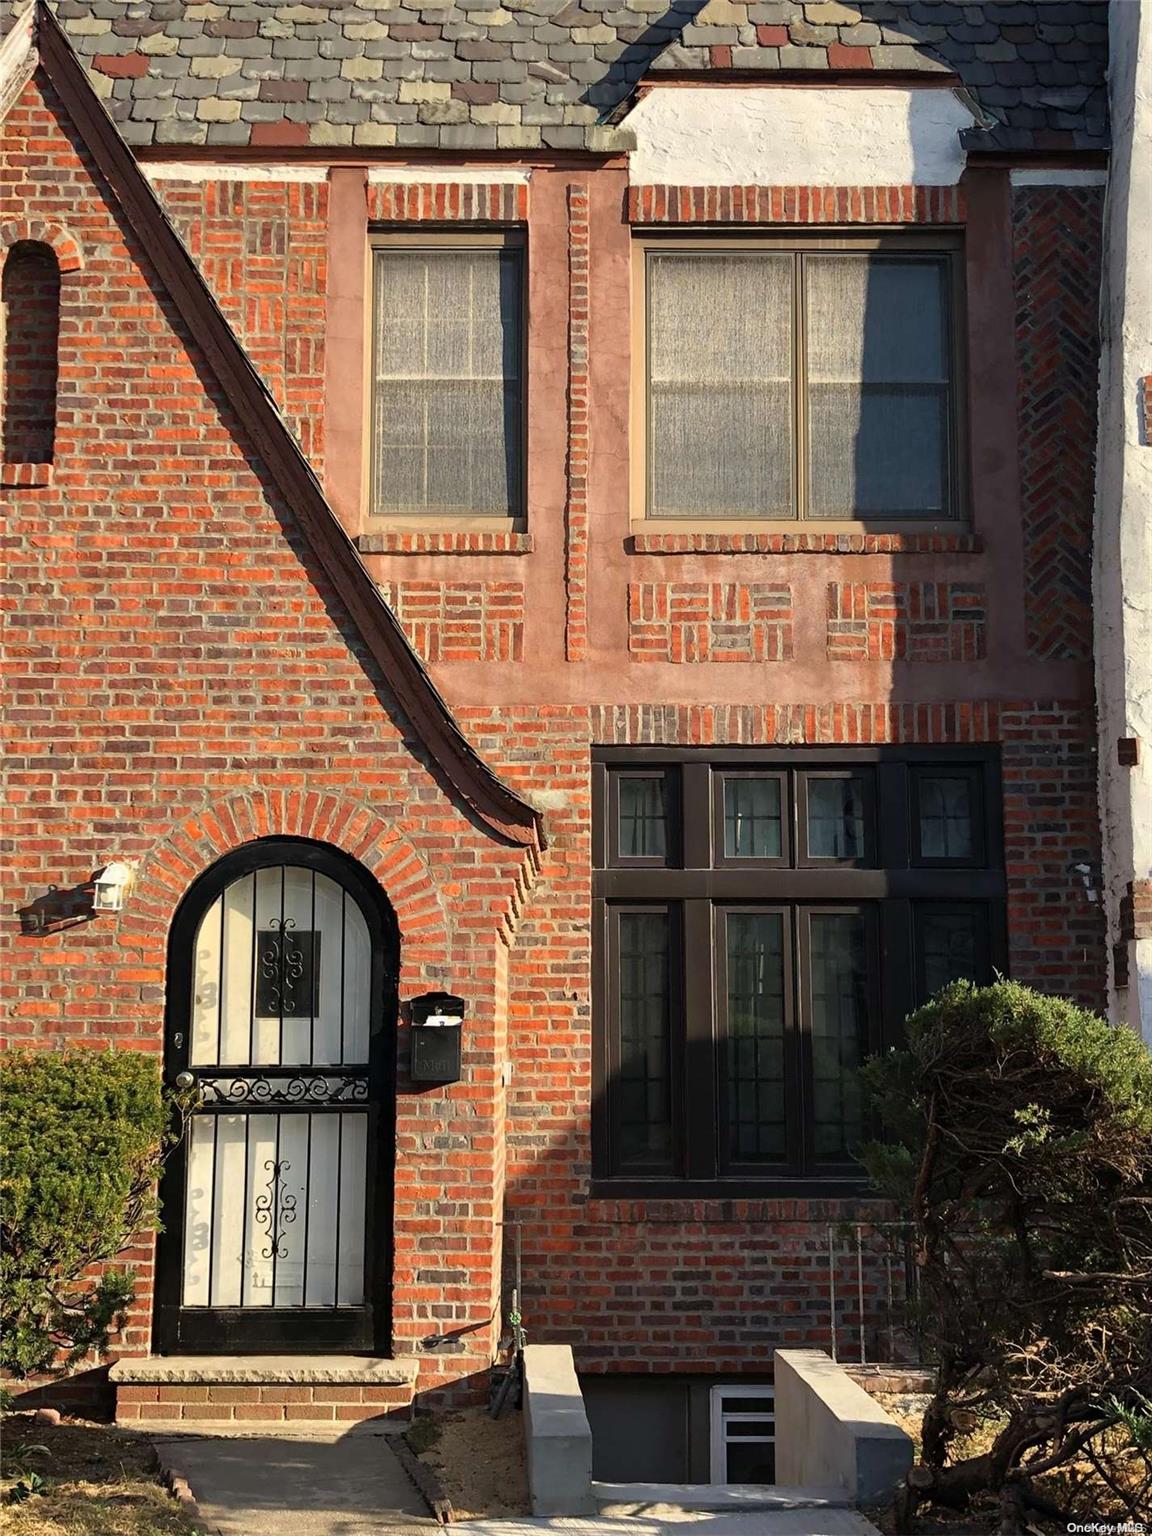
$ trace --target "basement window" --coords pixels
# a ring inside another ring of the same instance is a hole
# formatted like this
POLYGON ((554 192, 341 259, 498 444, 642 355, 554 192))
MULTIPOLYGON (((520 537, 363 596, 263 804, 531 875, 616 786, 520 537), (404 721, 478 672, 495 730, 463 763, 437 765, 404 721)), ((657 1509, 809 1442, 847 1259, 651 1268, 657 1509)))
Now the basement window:
POLYGON ((768 1384, 723 1384, 712 1386, 710 1394, 710 1483, 715 1484, 771 1484, 775 1482, 775 1443, 774 1388, 768 1384))

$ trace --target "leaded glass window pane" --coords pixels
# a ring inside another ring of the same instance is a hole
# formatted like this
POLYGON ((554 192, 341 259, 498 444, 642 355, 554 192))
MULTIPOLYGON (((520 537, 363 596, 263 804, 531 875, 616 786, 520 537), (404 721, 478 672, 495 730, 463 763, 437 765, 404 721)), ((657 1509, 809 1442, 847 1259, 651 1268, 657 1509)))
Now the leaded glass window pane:
POLYGON ((725 858, 779 859, 782 851, 781 794, 780 779, 773 777, 758 778, 732 776, 724 780, 724 832, 725 858))
POLYGON ((950 406, 946 287, 947 265, 942 259, 840 254, 805 257, 810 486, 809 515, 815 518, 940 517, 949 515, 948 496, 950 406))
POLYGON ((984 914, 975 910, 961 910, 933 911, 929 908, 919 911, 919 936, 922 981, 925 1001, 955 980, 983 981, 981 960, 984 925, 984 914))
POLYGON ((863 779, 856 777, 810 777, 807 781, 807 849, 809 857, 843 860, 864 859, 866 848, 866 799, 863 779))
POLYGON ((862 1137, 864 1122, 858 1071, 868 1050, 868 996, 865 927, 862 915, 851 913, 812 913, 810 920, 811 1020, 815 1156, 819 1162, 847 1162, 862 1137))
POLYGON ((975 825, 972 778, 965 776, 920 775, 917 782, 921 857, 925 858, 954 859, 969 859, 974 855, 975 825))
POLYGON ((671 1161, 672 1139, 670 1058, 671 997, 670 980, 670 918, 666 912, 622 912, 618 916, 620 1054, 618 1092, 621 1165, 666 1165, 671 1161))
POLYGON ((446 247, 434 250, 377 251, 375 273, 374 511, 378 513, 440 513, 514 515, 520 502, 520 386, 521 326, 520 263, 518 252, 496 248, 470 250, 446 247))
POLYGON ((732 1161, 783 1161, 787 1156, 784 1064, 785 1008, 784 930, 781 913, 732 913, 726 916, 727 1020, 729 1155, 732 1161))
POLYGON ((619 853, 622 858, 666 859, 668 847, 668 824, 667 783, 664 775, 622 775, 618 778, 619 822, 619 853))
POLYGON ((785 253, 714 251, 651 254, 648 261, 650 515, 656 517, 792 517, 792 308, 793 258, 785 253))

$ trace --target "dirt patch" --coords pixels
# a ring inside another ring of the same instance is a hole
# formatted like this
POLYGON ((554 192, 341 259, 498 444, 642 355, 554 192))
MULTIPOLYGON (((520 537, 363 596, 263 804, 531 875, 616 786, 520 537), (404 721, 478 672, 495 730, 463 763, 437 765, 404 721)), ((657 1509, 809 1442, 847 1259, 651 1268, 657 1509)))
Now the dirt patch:
POLYGON ((516 1516, 530 1513, 522 1415, 513 1411, 494 1421, 485 1408, 472 1408, 419 1421, 408 1437, 412 1448, 433 1472, 451 1503, 457 1519, 516 1516))
POLYGON ((148 1440, 107 1425, 68 1419, 57 1425, 36 1424, 30 1414, 5 1417, 0 1448, 0 1526, 7 1536, 191 1536, 198 1529, 160 1483, 155 1454, 148 1440), (31 1492, 20 1500, 21 1485, 31 1492))

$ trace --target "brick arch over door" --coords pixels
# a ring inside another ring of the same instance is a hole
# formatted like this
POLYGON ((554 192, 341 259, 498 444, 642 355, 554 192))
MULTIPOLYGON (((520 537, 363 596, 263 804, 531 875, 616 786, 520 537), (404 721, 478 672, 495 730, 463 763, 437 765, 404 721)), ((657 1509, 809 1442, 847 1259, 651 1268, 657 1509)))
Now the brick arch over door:
POLYGON ((243 792, 214 802, 212 806, 183 819, 143 861, 119 923, 119 940, 125 948, 138 948, 162 962, 174 913, 193 881, 220 858, 249 842, 283 836, 305 838, 337 848, 364 866, 386 893, 396 917, 406 960, 418 966, 446 964, 450 955, 449 926, 436 881, 407 835, 362 803, 326 792, 243 792))

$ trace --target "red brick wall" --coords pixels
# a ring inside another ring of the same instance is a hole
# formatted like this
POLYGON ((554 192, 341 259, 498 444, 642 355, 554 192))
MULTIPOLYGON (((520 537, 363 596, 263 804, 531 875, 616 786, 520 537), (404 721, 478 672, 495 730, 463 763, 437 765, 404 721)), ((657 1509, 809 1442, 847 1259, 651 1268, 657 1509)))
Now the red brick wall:
POLYGON ((59 316, 60 270, 54 250, 41 242, 21 241, 10 247, 3 267, 2 296, 4 309, 3 408, 3 455, 5 462, 46 464, 52 461, 55 429, 59 316))
MULTIPOLYGON (((6 492, 9 610, 6 796, 9 856, 1 991, 6 1039, 18 1044, 161 1048, 167 935, 175 907, 195 876, 234 846, 275 833, 313 837, 339 846, 375 873, 399 916, 403 995, 466 982, 470 1002, 466 1082, 446 1090, 412 1092, 401 1038, 396 1173, 394 1339, 405 1353, 431 1332, 480 1326, 428 1362, 428 1374, 469 1375, 490 1360, 503 1154, 495 1142, 503 1045, 501 952, 525 876, 521 851, 496 844, 440 788, 342 605, 315 562, 291 514, 260 473, 257 452, 214 388, 196 340, 157 297, 148 254, 129 234, 33 81, 6 120, 0 226, 28 215, 66 219, 86 262, 63 277, 58 431, 52 485, 6 492), (19 913, 56 912, 113 856, 140 863, 136 883, 119 917, 56 916, 23 932, 19 913), (456 1274, 450 1286, 427 1278, 445 1269, 456 1274)), ((125 1341, 135 1351, 149 1345, 147 1284, 125 1341)), ((146 1283, 152 1251, 138 1255, 146 1283)))
POLYGON ((227 181, 184 182, 160 177, 154 187, 207 278, 214 293, 318 472, 323 470, 323 411, 328 188, 325 182, 227 181))

